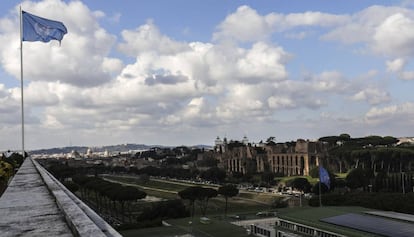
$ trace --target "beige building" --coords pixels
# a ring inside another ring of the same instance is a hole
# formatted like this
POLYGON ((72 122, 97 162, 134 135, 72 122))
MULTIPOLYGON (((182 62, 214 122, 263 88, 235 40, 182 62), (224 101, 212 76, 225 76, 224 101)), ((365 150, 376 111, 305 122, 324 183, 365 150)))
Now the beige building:
POLYGON ((305 175, 309 175, 309 171, 318 165, 321 159, 325 158, 327 149, 326 144, 318 141, 312 141, 299 139, 295 142, 281 143, 269 143, 264 146, 253 145, 250 143, 246 143, 247 138, 245 137, 242 142, 234 141, 227 142, 225 138, 223 142, 217 137, 215 149, 216 158, 220 160, 220 161, 228 173, 237 172, 245 174, 250 173, 269 171, 282 174, 286 176, 305 175))
POLYGON ((241 142, 237 141, 230 141, 229 143, 225 137, 222 141, 218 136, 215 141, 214 154, 215 158, 218 159, 222 167, 229 173, 236 172, 245 174, 248 173, 254 173, 258 170, 264 171, 264 165, 266 158, 266 154, 264 149, 260 147, 252 146, 248 141, 246 135, 241 142))
POLYGON ((325 158, 327 149, 326 145, 324 143, 317 141, 311 141, 300 139, 298 139, 295 144, 280 144, 268 145, 265 147, 267 154, 267 160, 269 164, 270 170, 275 173, 280 173, 288 176, 301 175, 309 175, 309 171, 313 168, 319 165, 321 159, 325 158))

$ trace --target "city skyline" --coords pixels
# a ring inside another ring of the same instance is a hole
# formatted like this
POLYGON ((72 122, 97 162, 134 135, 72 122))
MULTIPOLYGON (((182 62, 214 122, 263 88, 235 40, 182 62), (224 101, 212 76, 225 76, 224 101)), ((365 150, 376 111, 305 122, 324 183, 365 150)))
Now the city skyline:
MULTIPOLYGON (((370 135, 405 137, 414 135, 414 102, 410 93, 414 77, 414 18, 413 1, 250 1, 191 1, 187 0, 142 2, 138 1, 75 1, 46 0, 21 2, 22 9, 35 15, 63 22, 68 31, 61 43, 23 42, 26 145, 27 150, 75 145, 96 146, 130 143, 155 144, 174 146, 185 145, 212 144, 217 136, 240 140, 244 135, 254 142, 274 137, 281 142, 299 139, 316 139, 320 137, 347 133, 354 137, 362 137, 370 135)), ((19 150, 21 145, 20 108, 19 5, 14 1, 1 1, 0 9, 0 150, 19 150)))

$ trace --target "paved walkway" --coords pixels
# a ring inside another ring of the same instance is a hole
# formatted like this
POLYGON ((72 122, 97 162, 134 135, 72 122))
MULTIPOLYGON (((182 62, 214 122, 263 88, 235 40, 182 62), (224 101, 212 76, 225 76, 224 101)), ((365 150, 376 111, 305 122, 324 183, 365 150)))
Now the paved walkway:
POLYGON ((0 199, 0 236, 5 237, 20 236, 25 237, 42 236, 52 236, 67 237, 71 236, 86 237, 121 237, 121 235, 116 231, 90 208, 80 200, 35 161, 28 157, 23 163, 0 199))
POLYGON ((63 215, 57 206, 55 200, 43 182, 41 177, 34 166, 31 159, 27 158, 24 162, 13 179, 0 200, 0 224, 1 236, 61 236, 59 237, 74 236, 67 225, 63 215))

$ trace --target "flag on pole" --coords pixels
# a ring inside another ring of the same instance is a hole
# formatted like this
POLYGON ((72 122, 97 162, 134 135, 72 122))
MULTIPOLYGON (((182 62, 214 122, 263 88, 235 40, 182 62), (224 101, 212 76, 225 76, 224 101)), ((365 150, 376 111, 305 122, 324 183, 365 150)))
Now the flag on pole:
POLYGON ((322 183, 326 185, 329 190, 330 188, 330 179, 329 174, 326 169, 325 169, 321 166, 319 166, 319 173, 320 183, 322 183))
POLYGON ((57 40, 60 42, 63 38, 63 37, 67 32, 65 25, 61 22, 47 19, 37 16, 31 14, 24 11, 22 11, 22 24, 23 30, 22 41, 37 41, 48 42, 52 40, 57 40))

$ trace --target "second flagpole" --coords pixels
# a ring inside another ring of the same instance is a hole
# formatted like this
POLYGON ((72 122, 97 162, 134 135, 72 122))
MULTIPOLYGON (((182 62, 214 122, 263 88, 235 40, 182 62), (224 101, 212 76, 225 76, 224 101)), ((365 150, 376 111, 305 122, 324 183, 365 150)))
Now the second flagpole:
POLYGON ((25 157, 25 139, 24 120, 24 102, 23 83, 23 42, 23 27, 22 14, 22 10, 21 5, 19 9, 20 25, 20 66, 21 86, 21 125, 22 145, 22 155, 24 159, 25 157))

